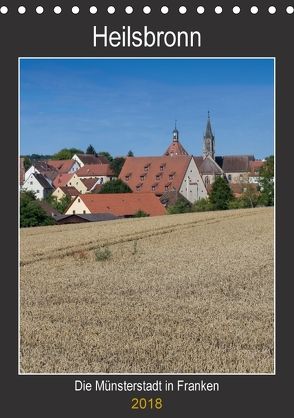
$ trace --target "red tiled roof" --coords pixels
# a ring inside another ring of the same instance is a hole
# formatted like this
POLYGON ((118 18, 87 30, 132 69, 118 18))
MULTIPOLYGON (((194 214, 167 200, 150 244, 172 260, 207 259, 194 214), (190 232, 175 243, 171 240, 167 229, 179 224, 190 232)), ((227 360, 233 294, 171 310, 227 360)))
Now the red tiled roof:
POLYGON ((157 182, 156 193, 161 194, 166 191, 165 185, 167 186, 172 190, 179 190, 182 183, 189 164, 191 160, 191 156, 176 156, 172 157, 166 156, 160 157, 127 157, 127 158, 122 168, 119 178, 127 184, 135 192, 152 192, 152 185, 157 182), (139 190, 137 190, 137 186, 142 183, 142 184, 139 190), (142 173, 144 173, 144 180, 141 180, 142 173), (148 166, 148 171, 143 170, 148 166), (162 175, 158 178, 159 173, 162 175), (169 177, 173 174, 172 178, 169 177))
POLYGON ((105 164, 109 163, 109 160, 103 155, 97 155, 97 156, 90 154, 76 154, 81 161, 86 165, 87 164, 105 164))
POLYGON ((166 156, 176 156, 185 155, 189 155, 187 151, 185 150, 183 146, 180 142, 179 140, 175 141, 172 141, 165 153, 166 156))
POLYGON ((62 174, 63 173, 68 173, 72 167, 75 162, 74 160, 48 160, 48 165, 55 168, 56 169, 62 174))
POLYGON ((113 170, 111 169, 109 164, 85 164, 84 166, 79 169, 76 173, 79 177, 88 176, 113 176, 114 174, 113 170))
POLYGON ((131 216, 140 210, 141 210, 152 216, 164 215, 166 211, 164 207, 154 193, 119 193, 117 194, 86 194, 79 197, 84 203, 91 213, 111 213, 118 216, 131 216))
POLYGON ((256 160, 254 161, 250 161, 249 164, 250 171, 251 173, 255 173, 259 171, 263 166, 264 162, 260 160, 256 160))
POLYGON ((53 186, 56 188, 59 187, 63 187, 67 185, 67 184, 73 176, 75 174, 71 173, 69 174, 67 173, 65 174, 60 174, 55 178, 53 182, 53 186))
POLYGON ((88 191, 92 189, 95 184, 97 183, 97 179, 96 178, 92 179, 94 178, 85 178, 80 180, 82 181, 82 182, 86 187, 88 191))
POLYGON ((103 184, 96 184, 92 190, 90 191, 93 193, 99 193, 103 186, 103 184))
POLYGON ((78 190, 74 187, 61 186, 60 188, 66 195, 71 197, 74 196, 78 196, 80 194, 78 190))

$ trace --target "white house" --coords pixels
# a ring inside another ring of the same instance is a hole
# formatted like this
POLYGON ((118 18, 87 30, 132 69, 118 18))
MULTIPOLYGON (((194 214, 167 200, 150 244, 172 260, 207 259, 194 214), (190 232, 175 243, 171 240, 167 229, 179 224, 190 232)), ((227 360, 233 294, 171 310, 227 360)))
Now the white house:
POLYGON ((41 174, 35 173, 31 173, 30 175, 24 183, 21 189, 21 190, 30 191, 34 193, 37 199, 41 200, 46 198, 53 190, 53 188, 45 177, 41 174))
POLYGON ((204 183, 202 176, 200 174, 194 159, 191 158, 189 165, 186 171, 181 185, 179 190, 182 196, 183 196, 192 203, 196 202, 200 199, 208 197, 207 190, 204 183))

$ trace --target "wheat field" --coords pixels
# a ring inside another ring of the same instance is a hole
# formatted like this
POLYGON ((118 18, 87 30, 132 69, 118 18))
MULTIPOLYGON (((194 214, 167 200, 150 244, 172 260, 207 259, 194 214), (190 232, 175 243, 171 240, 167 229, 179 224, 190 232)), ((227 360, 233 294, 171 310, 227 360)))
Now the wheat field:
POLYGON ((274 373, 274 215, 272 207, 218 212, 196 213, 105 222, 20 229, 20 373, 274 373), (97 250, 107 247, 111 256, 103 261, 96 261, 97 250))

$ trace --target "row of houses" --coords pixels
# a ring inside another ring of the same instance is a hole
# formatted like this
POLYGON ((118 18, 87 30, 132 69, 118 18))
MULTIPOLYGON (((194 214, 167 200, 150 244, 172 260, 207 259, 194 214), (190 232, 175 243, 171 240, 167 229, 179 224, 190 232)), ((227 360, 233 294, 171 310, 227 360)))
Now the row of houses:
POLYGON ((47 198, 51 194, 59 200, 65 196, 69 196, 73 198, 80 194, 88 193, 99 190, 103 184, 115 177, 113 171, 110 166, 109 162, 105 156, 98 156, 83 154, 75 154, 71 160, 60 160, 34 161, 29 169, 26 171, 21 179, 21 186, 22 190, 33 191, 38 199, 42 200, 47 198))
POLYGON ((192 203, 208 196, 215 179, 219 176, 225 177, 233 192, 238 197, 251 184, 256 188, 259 181, 259 171, 263 164, 262 160, 255 160, 254 155, 237 155, 215 156, 215 140, 211 125, 209 113, 203 141, 203 154, 199 156, 190 155, 180 141, 178 128, 173 129, 172 141, 162 156, 138 157, 127 157, 118 178, 130 187, 133 193, 113 194, 97 194, 104 183, 116 178, 106 157, 83 154, 75 154, 71 160, 57 160, 37 161, 24 173, 23 190, 30 190, 34 192, 37 198, 42 200, 51 194, 59 200, 65 196, 69 196, 72 200, 64 215, 72 218, 78 215, 86 216, 101 214, 107 214, 116 217, 128 217, 133 216, 139 211, 143 211, 151 216, 162 215, 166 213, 166 207, 176 201, 179 196, 183 196, 192 203))

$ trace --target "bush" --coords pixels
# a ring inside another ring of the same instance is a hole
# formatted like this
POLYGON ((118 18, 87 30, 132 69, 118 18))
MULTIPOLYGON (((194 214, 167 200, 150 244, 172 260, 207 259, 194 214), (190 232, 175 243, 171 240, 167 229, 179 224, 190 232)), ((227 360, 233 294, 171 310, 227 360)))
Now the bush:
POLYGON ((169 214, 173 214, 186 213, 191 212, 191 209, 192 205, 188 200, 181 196, 181 197, 178 198, 175 204, 168 207, 167 210, 169 214))
POLYGON ((119 179, 115 179, 117 180, 111 180, 105 183, 102 187, 98 193, 104 194, 107 193, 131 193, 132 191, 128 185, 121 180, 119 179))
POLYGON ((70 197, 69 196, 65 196, 62 198, 58 200, 56 200, 58 199, 54 196, 51 195, 47 197, 46 200, 51 206, 61 213, 64 213, 72 201, 70 197))
POLYGON ((102 248, 104 247, 100 247, 95 250, 95 257, 96 261, 104 261, 110 258, 111 256, 111 252, 108 247, 102 248))
POLYGON ((213 210, 213 207, 209 199, 207 198, 203 198, 199 200, 192 205, 192 212, 200 212, 209 211, 213 210))
POLYGON ((135 218, 144 217, 150 217, 148 216, 150 215, 142 210, 138 210, 134 215, 135 218))

